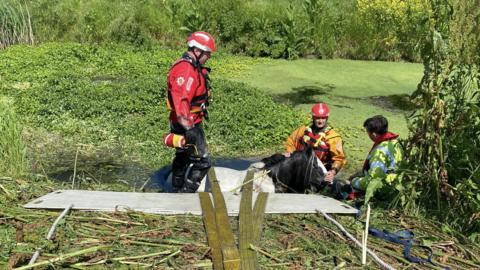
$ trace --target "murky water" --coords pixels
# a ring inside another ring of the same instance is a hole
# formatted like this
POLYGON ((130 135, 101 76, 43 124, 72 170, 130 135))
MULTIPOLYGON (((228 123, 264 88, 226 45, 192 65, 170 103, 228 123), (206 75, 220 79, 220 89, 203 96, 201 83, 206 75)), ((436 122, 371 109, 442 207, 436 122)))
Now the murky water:
MULTIPOLYGON (((73 179, 75 174, 75 188, 80 189, 90 183, 113 183, 125 185, 136 191, 157 192, 162 192, 160 183, 167 177, 171 170, 170 165, 154 170, 143 166, 139 164, 108 164, 102 163, 84 168, 80 167, 75 171, 70 169, 49 174, 50 178, 56 181, 67 183, 73 183, 73 179)), ((251 164, 260 160, 260 156, 246 159, 218 159, 213 161, 215 167, 224 167, 237 170, 246 170, 251 164)))

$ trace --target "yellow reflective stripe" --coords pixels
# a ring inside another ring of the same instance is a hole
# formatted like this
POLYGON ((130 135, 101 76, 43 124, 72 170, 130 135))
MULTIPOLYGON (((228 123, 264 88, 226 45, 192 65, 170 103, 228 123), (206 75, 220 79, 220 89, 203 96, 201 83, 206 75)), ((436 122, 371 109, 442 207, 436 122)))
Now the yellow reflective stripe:
POLYGON ((191 113, 195 113, 202 112, 202 109, 199 107, 192 107, 190 111, 191 113))
POLYGON ((176 147, 181 147, 184 145, 180 142, 182 141, 184 137, 180 135, 174 134, 173 139, 173 145, 176 147))
POLYGON ((172 111, 172 107, 168 98, 169 97, 165 98, 166 102, 167 109, 170 111, 172 111))

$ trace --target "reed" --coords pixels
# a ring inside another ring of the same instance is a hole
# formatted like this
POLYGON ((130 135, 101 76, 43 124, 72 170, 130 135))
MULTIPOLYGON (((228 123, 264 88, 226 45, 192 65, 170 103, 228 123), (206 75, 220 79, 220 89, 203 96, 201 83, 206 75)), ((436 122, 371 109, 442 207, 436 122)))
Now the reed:
POLYGON ((0 49, 5 48, 13 44, 27 44, 34 45, 34 39, 31 22, 31 16, 26 4, 20 2, 16 0, 4 0, 0 2, 0 49))

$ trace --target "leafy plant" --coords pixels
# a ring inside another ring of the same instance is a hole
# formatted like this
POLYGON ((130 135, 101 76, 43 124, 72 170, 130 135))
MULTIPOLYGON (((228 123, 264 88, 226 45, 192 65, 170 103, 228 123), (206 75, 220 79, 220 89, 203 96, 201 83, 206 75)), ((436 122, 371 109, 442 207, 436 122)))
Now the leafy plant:
POLYGON ((288 2, 226 0, 208 1, 204 0, 196 1, 189 0, 167 1, 148 0, 136 1, 120 0, 115 2, 100 0, 85 1, 67 0, 37 0, 26 3, 32 14, 32 27, 38 40, 42 42, 53 41, 88 42, 98 43, 121 42, 148 47, 155 44, 176 48, 182 45, 188 33, 199 30, 209 31, 213 34, 221 50, 233 53, 291 59, 304 56, 321 58, 344 57, 356 59, 407 60, 412 61, 419 60, 419 38, 426 35, 423 22, 429 13, 428 6, 423 5, 423 0, 394 1, 386 0, 364 1, 347 0, 343 1, 311 0, 288 2))
MULTIPOLYGON (((0 59, 1 93, 12 98, 21 118, 35 134, 57 138, 52 140, 31 139, 29 158, 37 156, 50 165, 42 165, 47 172, 58 173, 58 167, 70 171, 75 163, 75 153, 80 146, 77 167, 93 172, 96 165, 92 158, 100 163, 119 164, 130 162, 146 168, 155 168, 171 162, 172 150, 163 145, 162 134, 169 132, 168 113, 165 103, 166 91, 166 75, 171 65, 183 52, 152 47, 148 50, 126 45, 91 45, 50 43, 33 48, 16 46, 2 52, 0 59), (47 157, 42 151, 48 148, 47 157), (22 91, 19 85, 26 85, 22 91)), ((297 113, 289 107, 278 105, 266 94, 246 85, 229 81, 225 77, 236 77, 255 63, 262 60, 220 54, 214 55, 211 61, 213 84, 213 97, 210 110, 211 120, 206 123, 207 136, 213 156, 253 155, 264 153, 273 148, 280 147, 285 137, 298 123, 297 113)))
POLYGON ((465 10, 469 14, 478 14, 480 8, 465 9, 465 3, 457 3, 453 4, 446 0, 431 1, 432 15, 427 22, 431 32, 423 42, 422 56, 424 60, 425 74, 416 91, 412 96, 413 100, 419 108, 411 118, 411 134, 408 144, 410 169, 418 174, 410 175, 407 181, 415 181, 415 185, 410 185, 405 194, 410 194, 415 189, 420 192, 417 197, 410 197, 410 200, 415 201, 444 220, 471 232, 479 231, 480 225, 480 199, 477 195, 480 182, 478 167, 480 156, 476 150, 480 143, 480 101, 479 90, 480 82, 478 56, 478 47, 468 45, 474 40, 478 44, 478 35, 474 24, 464 25, 463 18, 465 10), (460 35, 454 31, 460 24, 465 31, 460 35), (450 209, 456 209, 453 213, 450 209))

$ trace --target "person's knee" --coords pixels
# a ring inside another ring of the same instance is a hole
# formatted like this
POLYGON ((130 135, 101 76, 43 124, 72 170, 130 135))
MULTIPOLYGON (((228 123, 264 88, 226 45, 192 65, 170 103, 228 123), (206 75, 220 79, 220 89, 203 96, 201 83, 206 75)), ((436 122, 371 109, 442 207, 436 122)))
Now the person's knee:
POLYGON ((201 161, 196 162, 191 165, 191 168, 185 178, 185 181, 184 192, 194 192, 197 190, 211 165, 209 160, 204 160, 203 162, 201 161))
POLYGON ((211 166, 211 161, 209 156, 204 156, 206 157, 191 157, 192 160, 191 161, 193 165, 192 170, 199 170, 203 171, 204 170, 208 170, 211 166))
POLYGON ((183 190, 183 192, 191 193, 196 192, 200 185, 203 179, 207 173, 207 170, 200 170, 193 168, 196 166, 193 166, 191 171, 189 173, 185 178, 183 190))
POLYGON ((172 175, 172 181, 173 191, 176 192, 177 192, 183 187, 184 183, 184 176, 176 176, 172 175))
POLYGON ((184 184, 181 191, 185 193, 192 193, 196 192, 200 185, 201 181, 202 180, 198 181, 196 180, 198 179, 186 178, 184 184))
POLYGON ((352 191, 352 188, 349 182, 348 181, 344 181, 337 179, 335 180, 334 180, 331 186, 331 189, 332 193, 336 199, 345 199, 348 194, 352 191))
POLYGON ((205 170, 192 170, 188 178, 192 180, 193 181, 200 183, 207 173, 207 171, 205 170))

